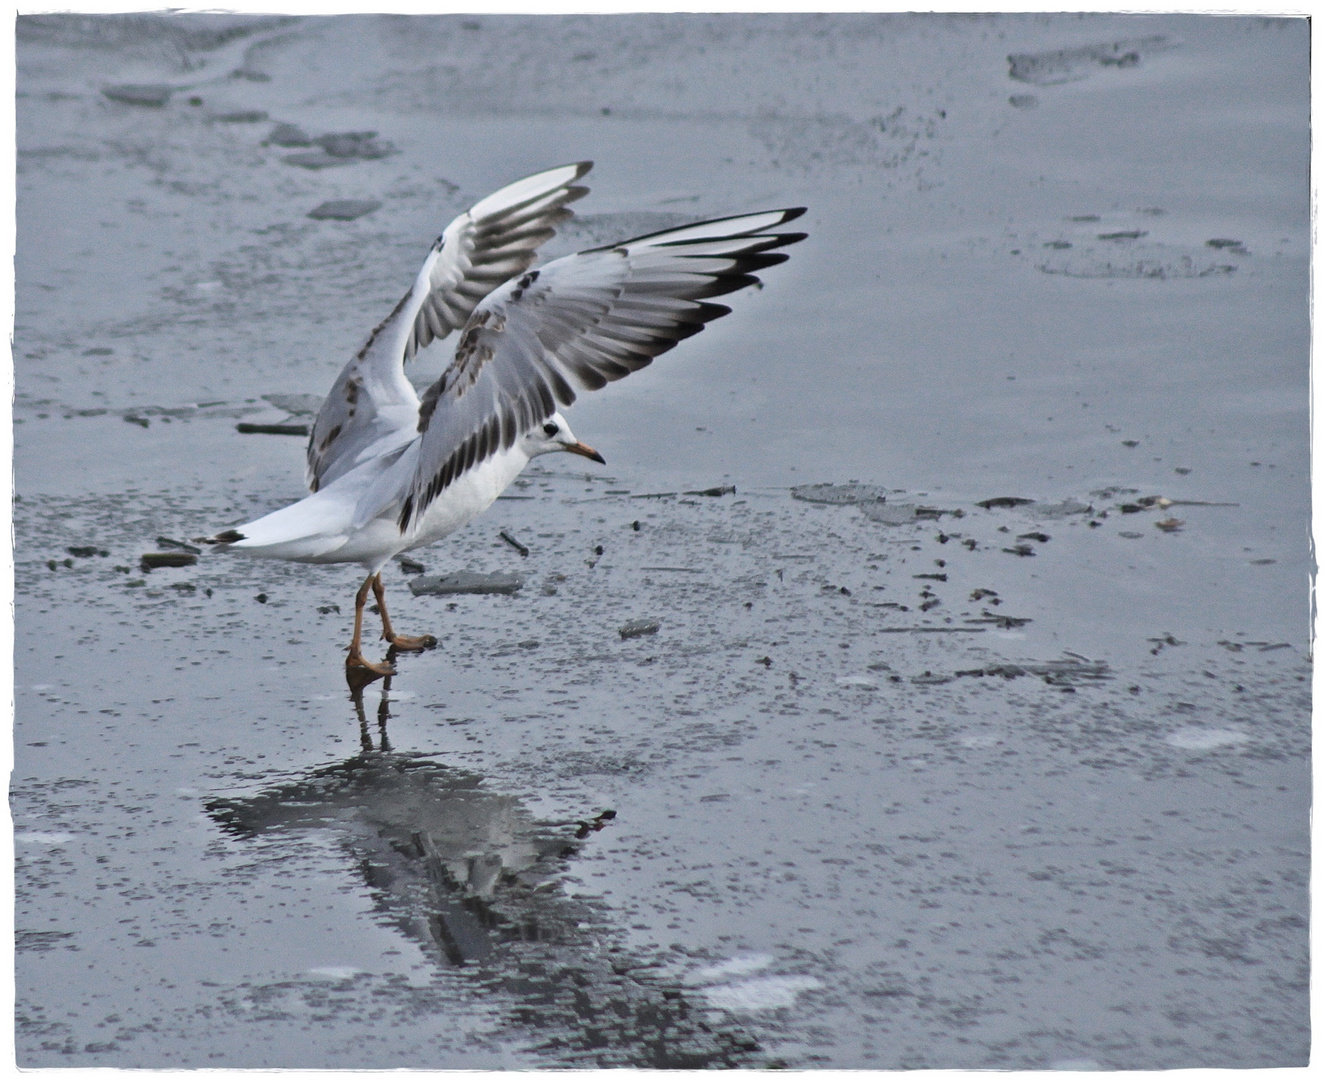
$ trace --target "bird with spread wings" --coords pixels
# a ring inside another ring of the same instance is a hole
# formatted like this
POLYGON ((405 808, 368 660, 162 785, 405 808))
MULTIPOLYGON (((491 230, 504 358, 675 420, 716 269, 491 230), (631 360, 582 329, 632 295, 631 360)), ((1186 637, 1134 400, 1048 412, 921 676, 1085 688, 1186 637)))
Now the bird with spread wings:
POLYGON ((779 230, 804 212, 803 208, 779 209, 704 221, 565 256, 533 270, 537 251, 573 213, 568 205, 588 193, 579 182, 592 166, 582 161, 529 176, 492 194, 452 221, 433 245, 411 289, 340 372, 314 423, 307 450, 307 498, 206 540, 221 548, 254 556, 315 563, 360 563, 368 573, 356 596, 354 632, 346 663, 351 678, 371 679, 391 672, 390 664, 367 661, 361 650, 363 611, 371 591, 379 604, 384 638, 396 652, 428 648, 436 639, 396 634, 388 616, 380 571, 392 556, 442 539, 484 511, 534 456, 565 451, 603 462, 600 455, 575 437, 560 412, 583 390, 595 390, 640 368, 731 309, 710 299, 758 283, 757 272, 787 259, 780 249, 804 239, 804 233, 779 230), (420 399, 404 370, 419 351, 459 329, 453 361, 420 399))

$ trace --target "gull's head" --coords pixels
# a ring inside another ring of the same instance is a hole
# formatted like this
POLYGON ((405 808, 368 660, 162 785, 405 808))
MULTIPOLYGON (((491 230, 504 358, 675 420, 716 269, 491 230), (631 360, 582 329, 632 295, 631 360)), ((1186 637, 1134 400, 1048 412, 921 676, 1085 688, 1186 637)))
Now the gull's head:
POLYGON ((530 458, 543 454, 561 451, 574 453, 602 464, 606 463, 599 453, 577 439, 562 415, 555 412, 525 436, 524 447, 530 458))

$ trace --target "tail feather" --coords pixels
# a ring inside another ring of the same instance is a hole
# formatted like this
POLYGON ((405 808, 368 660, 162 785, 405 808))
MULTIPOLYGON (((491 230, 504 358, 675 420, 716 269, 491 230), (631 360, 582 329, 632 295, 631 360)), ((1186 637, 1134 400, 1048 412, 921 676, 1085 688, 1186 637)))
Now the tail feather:
POLYGON ((202 540, 222 550, 229 550, 256 556, 299 560, 325 555, 345 544, 355 503, 333 485, 298 502, 202 540))

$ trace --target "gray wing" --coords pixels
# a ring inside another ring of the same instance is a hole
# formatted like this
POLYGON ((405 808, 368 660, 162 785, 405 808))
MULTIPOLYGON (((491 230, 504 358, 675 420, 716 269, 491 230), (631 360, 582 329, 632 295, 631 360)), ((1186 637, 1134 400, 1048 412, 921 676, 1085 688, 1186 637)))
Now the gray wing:
POLYGON ((463 326, 479 302, 501 284, 528 269, 536 257, 537 248, 554 235, 556 226, 573 216, 568 204, 584 196, 589 189, 574 184, 590 170, 592 162, 580 162, 548 170, 504 187, 453 220, 432 247, 411 289, 339 374, 314 423, 307 449, 307 483, 314 492, 364 461, 403 446, 413 438, 420 400, 404 373, 404 364, 430 343, 463 326))
POLYGON ((452 364, 424 396, 419 412, 419 444, 411 449, 413 476, 373 506, 361 506, 355 518, 362 521, 392 511, 403 534, 409 532, 427 508, 464 470, 507 447, 576 397, 576 389, 595 390, 644 366, 731 309, 706 300, 758 282, 754 272, 784 261, 789 256, 776 250, 804 239, 805 233, 777 231, 778 227, 802 215, 803 207, 738 216, 675 229, 562 258, 504 285, 480 304, 464 329, 452 364))

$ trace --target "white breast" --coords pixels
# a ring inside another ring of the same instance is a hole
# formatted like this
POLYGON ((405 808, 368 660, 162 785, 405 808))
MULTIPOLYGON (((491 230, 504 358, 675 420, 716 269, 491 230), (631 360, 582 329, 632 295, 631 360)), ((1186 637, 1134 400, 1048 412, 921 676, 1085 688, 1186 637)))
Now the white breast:
MULTIPOLYGON (((296 519, 299 546, 297 552, 288 544, 248 553, 315 562, 337 563, 359 562, 372 572, 384 565, 394 554, 427 545, 454 532, 487 509, 528 463, 529 457, 518 445, 500 452, 461 475, 432 502, 410 532, 402 535, 398 527, 399 499, 383 499, 382 491, 403 491, 413 476, 415 457, 409 451, 384 471, 369 463, 336 480, 332 485, 298 504, 259 521, 256 526, 287 516, 296 519), (337 517, 309 537, 307 508, 320 499, 335 506, 337 517), (362 514, 363 502, 369 500, 382 510, 365 518, 362 514), (355 511, 355 496, 362 492, 355 511)), ((235 548, 255 547, 245 542, 235 548)), ((245 534, 255 526, 243 526, 245 534)))
POLYGON ((402 538, 401 551, 413 549, 431 543, 452 533, 486 510, 518 475, 529 461, 529 457, 517 443, 463 473, 428 506, 422 518, 411 532, 402 538))

